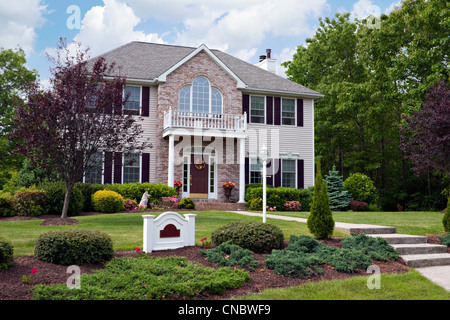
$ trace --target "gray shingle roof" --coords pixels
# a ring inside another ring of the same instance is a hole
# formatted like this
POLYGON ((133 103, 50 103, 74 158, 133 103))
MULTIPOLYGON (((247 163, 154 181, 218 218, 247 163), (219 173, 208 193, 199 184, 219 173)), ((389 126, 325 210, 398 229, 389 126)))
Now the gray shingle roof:
MULTIPOLYGON (((198 48, 133 41, 101 55, 109 63, 114 62, 121 67, 120 73, 130 79, 149 80, 155 79, 198 48)), ((321 94, 291 81, 246 62, 221 51, 212 49, 211 51, 220 60, 240 79, 247 85, 246 90, 256 90, 276 93, 280 92, 302 95, 302 94, 321 97, 321 94)), ((92 58, 91 61, 97 58, 92 58)))

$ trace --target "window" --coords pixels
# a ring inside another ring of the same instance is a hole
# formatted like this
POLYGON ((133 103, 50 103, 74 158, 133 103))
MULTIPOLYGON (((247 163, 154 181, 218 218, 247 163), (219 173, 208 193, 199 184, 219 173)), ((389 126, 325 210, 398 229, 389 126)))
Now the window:
POLYGON ((127 154, 125 155, 124 156, 123 177, 123 183, 140 182, 140 154, 127 154))
POLYGON ((287 187, 296 188, 296 160, 291 160, 283 159, 282 162, 282 185, 283 187, 287 187))
POLYGON ((250 111, 250 122, 253 123, 265 123, 265 97, 261 96, 251 96, 250 111))
POLYGON ((259 158, 251 158, 250 161, 250 183, 254 183, 261 184, 263 183, 262 178, 262 163, 259 158))
POLYGON ((183 192, 188 192, 188 186, 189 180, 188 182, 189 174, 189 162, 188 157, 184 157, 183 170, 183 192))
POLYGON ((131 93, 130 94, 127 101, 124 106, 124 110, 135 111, 133 112, 139 113, 139 111, 141 103, 141 89, 140 87, 132 86, 125 86, 125 95, 129 93, 131 93))
POLYGON ((183 87, 179 94, 179 111, 201 113, 222 114, 222 96, 220 92, 216 89, 211 87, 209 82, 207 78, 203 77, 198 77, 193 81, 192 86, 183 87))
POLYGON ((103 157, 102 153, 96 153, 91 157, 91 162, 92 166, 86 170, 84 180, 86 183, 97 184, 101 184, 104 182, 102 181, 103 175, 103 157))
POLYGON ((215 159, 214 157, 210 157, 209 159, 210 177, 210 193, 214 193, 215 191, 215 174, 214 176, 215 170, 215 159))
POLYGON ((283 98, 282 101, 282 117, 281 115, 283 125, 294 125, 296 124, 295 99, 287 99, 283 98))

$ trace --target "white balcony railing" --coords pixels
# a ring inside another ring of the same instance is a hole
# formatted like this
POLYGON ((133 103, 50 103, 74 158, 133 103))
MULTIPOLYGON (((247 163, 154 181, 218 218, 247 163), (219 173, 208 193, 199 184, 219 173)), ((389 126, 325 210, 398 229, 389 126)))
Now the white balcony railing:
POLYGON ((242 115, 230 114, 218 114, 194 112, 174 111, 170 108, 168 112, 164 112, 164 129, 171 128, 191 128, 206 129, 229 130, 245 132, 247 130, 246 113, 242 115))

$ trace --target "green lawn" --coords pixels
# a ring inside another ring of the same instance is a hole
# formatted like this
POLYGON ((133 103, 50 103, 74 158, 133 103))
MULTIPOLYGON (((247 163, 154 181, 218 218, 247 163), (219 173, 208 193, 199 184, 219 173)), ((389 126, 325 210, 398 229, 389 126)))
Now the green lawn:
MULTIPOLYGON (((147 213, 129 213, 125 214, 107 214, 73 217, 81 223, 77 225, 67 226, 41 226, 42 220, 10 221, 0 221, 0 235, 10 241, 14 247, 14 252, 15 256, 21 256, 32 255, 36 239, 42 233, 55 230, 79 228, 95 230, 99 230, 106 233, 111 236, 114 246, 114 250, 133 250, 138 247, 142 249, 143 237, 143 220, 142 215, 147 213)), ((237 221, 262 221, 262 218, 246 216, 238 214, 216 211, 198 211, 196 219, 196 243, 200 244, 203 237, 211 238, 211 232, 227 223, 237 221)), ((311 235, 305 223, 291 222, 275 219, 267 219, 267 223, 270 223, 279 226, 288 240, 291 234, 297 235, 304 234, 311 235)), ((334 236, 345 236, 345 234, 339 231, 335 231, 334 236)))
MULTIPOLYGON (((333 212, 333 219, 337 222, 368 224, 380 225, 396 227, 398 233, 415 235, 438 234, 445 233, 442 222, 443 214, 439 212, 333 212)), ((310 212, 277 212, 277 214, 302 218, 307 218, 310 212)))
POLYGON ((369 289, 367 286, 368 276, 359 276, 343 280, 338 280, 315 282, 311 282, 301 285, 287 288, 271 289, 267 289, 258 294, 251 294, 239 298, 239 300, 450 300, 450 292, 428 280, 415 270, 412 270, 405 274, 381 274, 380 289, 369 289))

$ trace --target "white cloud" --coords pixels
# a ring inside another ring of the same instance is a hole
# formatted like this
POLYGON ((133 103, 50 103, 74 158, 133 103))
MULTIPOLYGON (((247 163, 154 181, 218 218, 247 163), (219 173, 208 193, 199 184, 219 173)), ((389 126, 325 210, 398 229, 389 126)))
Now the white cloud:
MULTIPOLYGON (((354 18, 361 19, 365 18, 370 14, 374 14, 373 9, 377 6, 373 6, 372 1, 370 0, 359 0, 353 5, 353 9, 351 12, 350 18, 351 20, 356 19, 354 18)), ((378 15, 379 17, 379 12, 378 15)))
POLYGON ((46 12, 46 6, 41 4, 41 0, 23 0, 19 1, 0 1, 0 47, 7 48, 13 48, 20 47, 28 54, 33 52, 34 46, 37 39, 36 29, 42 26, 46 21, 43 16, 46 12))
MULTIPOLYGON (((103 0, 103 6, 95 6, 88 10, 81 22, 81 27, 78 34, 72 40, 79 42, 85 47, 90 47, 90 56, 95 56, 132 41, 143 41, 159 43, 165 43, 156 33, 146 33, 142 31, 136 30, 141 20, 135 13, 133 9, 126 4, 117 0, 103 0)), ((75 46, 71 45, 70 49, 74 54, 75 50, 75 46)), ((50 53, 55 49, 49 47, 46 51, 50 53)))
POLYGON ((268 36, 290 37, 294 36, 311 35, 311 30, 308 23, 310 19, 317 19, 327 7, 326 0, 311 1, 285 0, 236 1, 232 0, 225 2, 200 1, 200 5, 196 7, 196 15, 183 19, 183 28, 179 31, 175 42, 178 44, 194 46, 204 43, 209 47, 220 49, 227 48, 227 52, 248 61, 257 53, 257 45, 261 45, 268 36))
POLYGON ((274 54, 272 58, 277 59, 277 75, 287 78, 286 74, 287 68, 281 66, 281 63, 294 60, 293 59, 293 57, 297 50, 296 48, 293 49, 289 48, 285 48, 278 54, 274 54))

